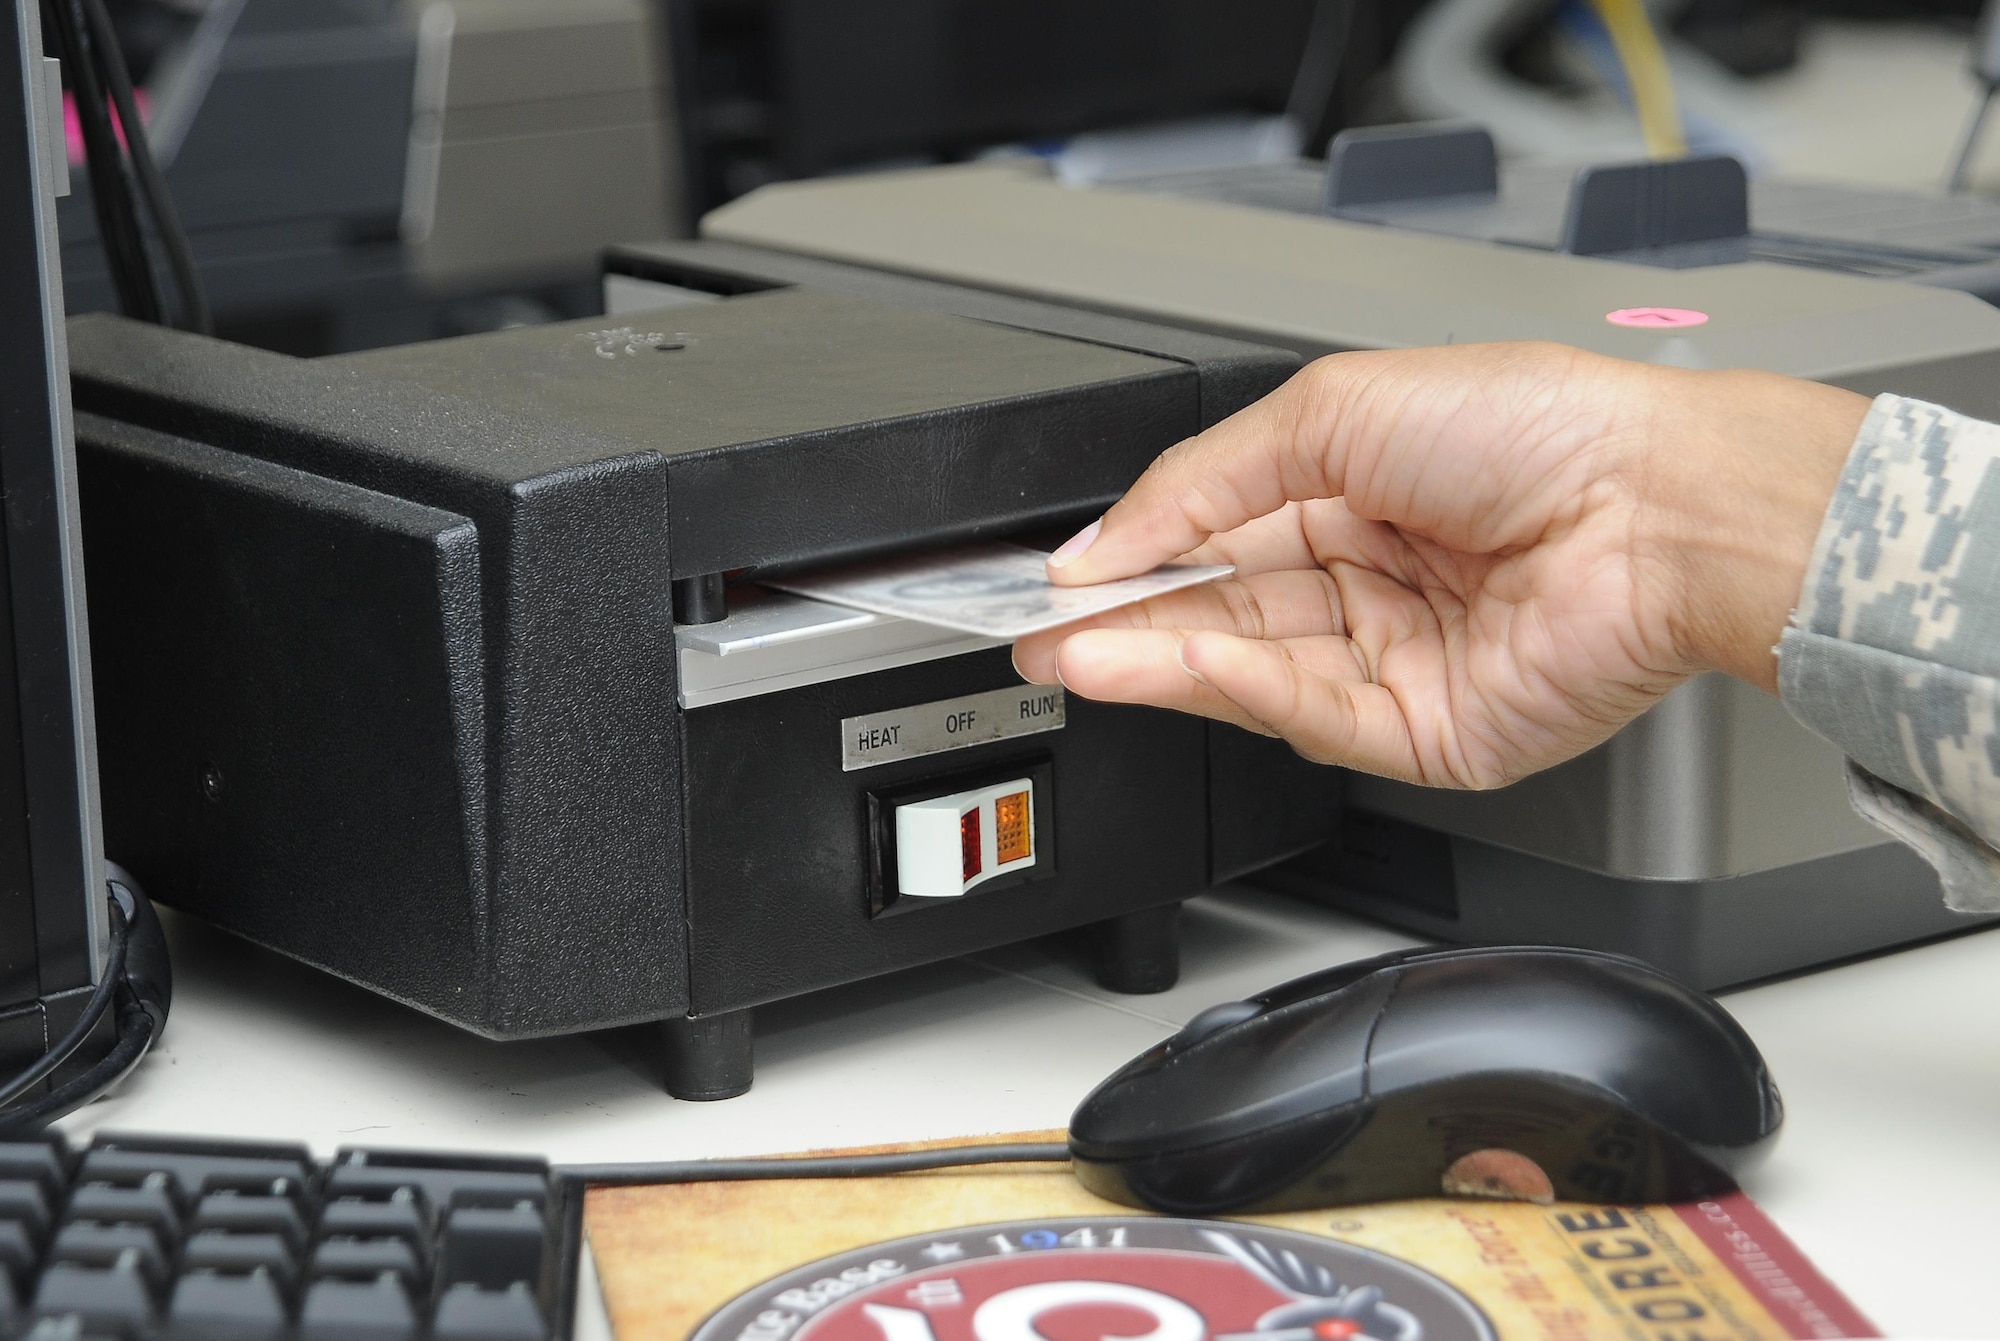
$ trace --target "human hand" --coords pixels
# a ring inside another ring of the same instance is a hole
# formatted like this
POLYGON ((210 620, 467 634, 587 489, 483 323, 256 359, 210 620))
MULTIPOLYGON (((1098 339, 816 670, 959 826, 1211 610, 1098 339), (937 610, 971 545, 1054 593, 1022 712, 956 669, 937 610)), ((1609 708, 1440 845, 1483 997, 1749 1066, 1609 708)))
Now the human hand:
POLYGON ((1237 565, 1234 579, 1171 594, 1019 641, 1013 656, 1022 675, 1091 698, 1178 708, 1286 738, 1305 757, 1428 785, 1498 787, 1598 744, 1692 673, 1721 669, 1773 690, 1776 643, 1800 588, 1811 545, 1869 401, 1844 390, 1760 372, 1695 371, 1632 363, 1549 344, 1500 344, 1335 355, 1311 364, 1269 397, 1165 453, 1104 517, 1051 556, 1051 578, 1067 586, 1130 576, 1169 560, 1237 565))

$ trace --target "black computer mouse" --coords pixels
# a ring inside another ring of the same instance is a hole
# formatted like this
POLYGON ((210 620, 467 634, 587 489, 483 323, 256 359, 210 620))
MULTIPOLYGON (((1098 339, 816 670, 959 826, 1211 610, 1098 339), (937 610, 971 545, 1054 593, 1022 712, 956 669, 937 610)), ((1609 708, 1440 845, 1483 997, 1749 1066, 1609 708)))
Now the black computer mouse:
POLYGON ((1700 1198, 1733 1188, 1735 1175, 1769 1146, 1782 1120, 1781 1100, 1758 1051, 1739 1025, 1711 999, 1641 961, 1608 953, 1556 947, 1456 947, 1402 951, 1301 978, 1245 1001, 1214 1006, 1099 1085, 1072 1115, 1069 1137, 1075 1172, 1090 1190, 1113 1201, 1177 1213, 1291 1210, 1451 1193, 1632 1204, 1700 1198))

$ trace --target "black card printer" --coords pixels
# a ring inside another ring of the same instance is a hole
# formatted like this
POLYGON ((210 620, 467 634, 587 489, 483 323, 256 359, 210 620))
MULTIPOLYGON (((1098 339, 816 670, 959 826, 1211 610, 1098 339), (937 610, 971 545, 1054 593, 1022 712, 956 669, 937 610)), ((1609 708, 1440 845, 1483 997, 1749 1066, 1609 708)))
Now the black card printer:
POLYGON ((1298 362, 1283 351, 938 284, 898 288, 891 301, 771 285, 694 305, 308 361, 98 315, 69 327, 108 845, 168 904, 488 1037, 504 1040, 663 1020, 667 1088, 688 1097, 725 1097, 750 1083, 750 1008, 822 987, 1093 923, 1106 985, 1156 991, 1172 982, 1178 901, 1322 840, 1338 804, 1337 780, 1271 740, 1162 711, 1091 703, 1019 681, 1006 647, 767 592, 755 577, 966 540, 1063 531, 1099 513, 1164 449, 1276 387, 1298 362), (980 795, 1032 829, 1034 859, 957 897, 906 896, 897 884, 901 808, 963 795, 980 795), (982 725, 969 739, 939 735, 945 717, 982 725))

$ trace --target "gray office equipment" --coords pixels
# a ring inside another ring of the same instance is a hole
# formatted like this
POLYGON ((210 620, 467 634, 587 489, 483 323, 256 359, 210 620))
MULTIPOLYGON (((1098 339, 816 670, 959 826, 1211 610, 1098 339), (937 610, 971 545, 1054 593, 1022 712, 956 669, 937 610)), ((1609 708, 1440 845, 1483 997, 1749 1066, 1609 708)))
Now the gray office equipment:
POLYGON ((1969 170, 1995 96, 2000 90, 2000 5, 1989 1, 1983 5, 1972 45, 1970 66, 1981 87, 1980 96, 1962 132, 1946 177, 1946 190, 1956 192, 1964 188, 1969 170))
MULTIPOLYGON (((589 313, 599 252, 614 239, 684 232, 666 52, 650 5, 628 0, 217 0, 161 56, 148 76, 153 112, 147 131, 179 208, 223 335, 303 354, 369 348, 497 325, 589 313)), ((71 311, 114 308, 87 187, 59 210, 71 311)))
MULTIPOLYGON (((74 462, 54 215, 61 106, 49 93, 36 5, 15 3, 0 18, 0 477, 6 500, 0 512, 0 1081, 39 1058, 78 1020, 102 969, 108 935, 74 462)), ((112 1022, 107 1016, 83 1054, 55 1074, 65 1082, 108 1047, 112 1022)))
POLYGON ((1383 126, 1336 136, 1330 146, 1325 174, 1324 207, 1330 212, 1384 203, 1403 203, 1415 200, 1479 199, 1493 196, 1498 190, 1497 148, 1490 134, 1480 127, 1467 125, 1383 126))
MULTIPOLYGON (((1808 265, 1749 260, 1671 268, 1435 234, 1559 219, 1510 199, 1413 202, 1392 227, 1324 215, 1319 171, 1306 166, 1072 190, 1025 166, 938 169, 769 187, 708 216, 705 235, 742 245, 744 269, 783 270, 773 251, 963 283, 1283 345, 1300 353, 1519 338, 1553 339, 1628 358, 1690 367, 1760 367, 1856 389, 1922 395, 1989 418, 2000 414, 2000 312, 1966 293, 1808 265), (1608 313, 1644 306, 1705 313, 1700 325, 1652 329, 1610 323, 1608 313), (1434 211, 1430 230, 1411 221, 1424 207, 1434 211)), ((1974 925, 1943 908, 1930 870, 1849 811, 1838 752, 1794 723, 1774 699, 1729 678, 1697 678, 1608 742, 1571 762, 1492 794, 1438 792, 1356 774, 1347 781, 1345 816, 1328 845, 1262 877, 1433 935, 1479 940, 1554 940, 1637 952, 1707 986, 1745 981, 1974 925)), ((2000 225, 1990 206, 1904 200, 1900 237, 2000 225)), ((673 272, 633 247, 612 260, 627 282, 673 272)), ((1858 244, 1870 226, 1860 209, 1845 230, 1858 244)), ((1766 210, 1789 207, 1782 193, 1760 197, 1766 210)))
POLYGON ((428 292, 568 280, 592 274, 603 247, 619 239, 684 233, 677 145, 663 44, 652 7, 641 0, 433 0, 420 8, 416 115, 412 126, 403 231, 417 285, 428 292))
POLYGON ((1681 268, 1757 260, 1955 288, 1992 300, 2000 297, 2000 201, 1781 179, 1750 179, 1727 157, 1621 164, 1515 163, 1477 185, 1468 175, 1480 142, 1492 153, 1491 137, 1476 126, 1437 124, 1350 129, 1335 139, 1327 166, 1296 160, 1129 178, 1117 184, 1123 189, 1308 214, 1328 212, 1347 220, 1536 249, 1616 256, 1639 264, 1681 268))
MULTIPOLYGON (((148 130, 218 319, 226 329, 279 322, 309 326, 335 344, 368 343, 369 336, 340 330, 371 325, 410 302, 399 233, 416 56, 415 31, 392 0, 220 0, 159 61, 149 80, 154 109, 148 130)), ((58 210, 70 311, 116 309, 86 182, 79 174, 77 191, 58 210)))
POLYGON ((1592 166, 1578 173, 1568 196, 1558 250, 1568 254, 1616 256, 1745 237, 1749 230, 1748 185, 1745 168, 1733 157, 1720 155, 1592 166))

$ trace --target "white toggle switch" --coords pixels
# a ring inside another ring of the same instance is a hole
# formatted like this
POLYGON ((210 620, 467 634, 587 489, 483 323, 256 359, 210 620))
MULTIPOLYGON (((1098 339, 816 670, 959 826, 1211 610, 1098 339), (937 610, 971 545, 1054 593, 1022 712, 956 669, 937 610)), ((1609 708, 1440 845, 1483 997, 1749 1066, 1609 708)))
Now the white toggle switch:
POLYGON ((938 898, 959 896, 994 876, 1028 868, 1036 862, 1037 837, 1034 831, 1033 783, 1026 777, 995 785, 902 805, 896 808, 898 893, 905 896, 938 898))

